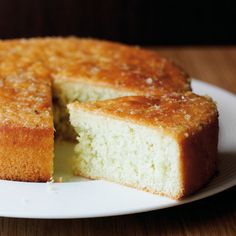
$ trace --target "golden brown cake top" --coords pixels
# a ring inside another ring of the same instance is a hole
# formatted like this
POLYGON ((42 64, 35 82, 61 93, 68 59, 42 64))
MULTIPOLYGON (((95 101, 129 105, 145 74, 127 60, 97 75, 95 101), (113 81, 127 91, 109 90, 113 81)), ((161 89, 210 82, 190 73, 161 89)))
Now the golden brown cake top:
POLYGON ((52 120, 51 97, 51 81, 50 74, 42 59, 42 54, 39 47, 33 47, 25 40, 13 40, 9 41, 0 41, 0 122, 2 127, 8 126, 15 127, 40 128, 52 128, 53 126, 52 120))
POLYGON ((50 80, 41 80, 38 78, 32 77, 26 74, 18 74, 17 76, 13 75, 8 76, 0 79, 0 121, 1 127, 15 127, 38 128, 53 128, 52 118, 51 99, 51 86, 50 80))
POLYGON ((202 129, 205 125, 209 124, 217 119, 218 115, 217 109, 215 103, 210 98, 197 95, 191 92, 187 92, 185 93, 175 93, 169 94, 159 97, 154 97, 134 96, 124 97, 103 101, 82 103, 76 102, 69 104, 69 107, 75 109, 80 109, 99 114, 111 116, 116 118, 130 121, 139 124, 161 129, 165 132, 171 133, 174 135, 182 135, 186 137, 202 129))
POLYGON ((25 40, 25 39, 0 41, 0 123, 21 124, 31 127, 36 126, 47 126, 51 125, 51 91, 50 84, 52 79, 62 79, 78 81, 120 89, 132 91, 136 94, 153 94, 157 95, 171 91, 176 91, 189 90, 189 82, 187 77, 181 70, 165 59, 159 57, 156 53, 140 49, 136 47, 130 47, 119 44, 89 39, 80 39, 71 37, 69 38, 38 38, 25 40))
POLYGON ((160 57, 157 53, 135 47, 126 46, 121 44, 104 41, 89 39, 80 39, 71 37, 69 38, 40 38, 25 40, 18 40, 0 41, 0 60, 4 62, 0 69, 2 70, 0 73, 6 76, 10 73, 17 73, 17 71, 28 69, 37 71, 37 63, 41 63, 47 72, 45 76, 60 80, 70 80, 75 81, 79 80, 85 83, 93 83, 97 85, 110 87, 116 89, 127 90, 136 94, 145 95, 157 95, 173 91, 188 91, 190 87, 188 76, 180 69, 168 60, 160 57))

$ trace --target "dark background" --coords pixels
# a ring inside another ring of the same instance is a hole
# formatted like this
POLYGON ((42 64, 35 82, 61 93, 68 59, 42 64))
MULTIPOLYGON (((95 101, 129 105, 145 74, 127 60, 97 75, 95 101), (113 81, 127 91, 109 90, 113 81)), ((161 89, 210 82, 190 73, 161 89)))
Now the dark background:
POLYGON ((0 38, 10 38, 55 35, 75 35, 85 37, 92 37, 101 38, 118 41, 130 44, 151 45, 207 45, 236 44, 236 9, 230 1, 196 1, 192 0, 186 1, 178 1, 162 0, 163 1, 140 0, 63 0, 0 0, 0 38))

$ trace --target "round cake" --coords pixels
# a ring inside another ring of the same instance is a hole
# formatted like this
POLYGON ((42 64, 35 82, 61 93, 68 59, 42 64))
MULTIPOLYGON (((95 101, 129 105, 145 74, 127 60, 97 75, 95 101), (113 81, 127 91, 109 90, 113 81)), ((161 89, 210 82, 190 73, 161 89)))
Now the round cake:
MULTIPOLYGON (((74 37, 64 38, 51 37, 26 39, 6 40, 0 41, 0 179, 27 181, 47 181, 51 179, 53 174, 53 162, 54 130, 57 137, 69 140, 75 141, 76 133, 69 121, 69 114, 67 108, 67 104, 75 102, 92 102, 104 100, 104 106, 114 100, 115 105, 121 103, 121 107, 125 105, 126 98, 119 100, 120 97, 139 97, 139 101, 146 101, 153 98, 160 99, 164 96, 168 96, 172 94, 178 94, 178 98, 187 93, 191 94, 190 77, 181 69, 169 60, 161 57, 155 52, 132 46, 127 46, 119 43, 90 39, 82 39, 74 37)), ((214 113, 215 118, 208 122, 209 116, 201 117, 195 114, 197 125, 207 124, 207 126, 202 125, 202 130, 206 132, 201 136, 201 142, 196 142, 200 150, 199 154, 211 159, 210 163, 215 163, 217 146, 218 125, 217 111, 212 101, 207 100, 206 104, 210 107, 209 114, 214 113), (213 136, 214 146, 212 143, 210 154, 206 147, 210 141, 206 139, 208 134, 213 136), (210 131, 211 121, 214 127, 210 131)), ((215 164, 210 171, 204 171, 204 177, 199 176, 201 172, 194 171, 195 178, 199 180, 197 186, 187 186, 186 182, 181 182, 183 188, 180 193, 168 196, 176 198, 182 197, 192 192, 204 184, 214 172, 215 164)), ((198 162, 195 153, 192 157, 191 151, 195 150, 192 145, 186 145, 187 150, 182 151, 181 161, 182 169, 186 170, 186 165, 206 163, 200 157, 198 162), (188 161, 192 158, 194 162, 188 161)), ((178 107, 179 99, 171 99, 173 110, 178 107)), ((167 116, 172 116, 170 112, 164 111, 160 113, 167 116)), ((192 142, 193 138, 184 137, 186 142, 192 142)), ((187 108, 196 110, 197 103, 187 108)), ((192 102, 189 94, 186 102, 192 102)), ((141 188, 145 190, 145 184, 141 183, 141 188)), ((155 113, 157 121, 159 113, 155 113)))

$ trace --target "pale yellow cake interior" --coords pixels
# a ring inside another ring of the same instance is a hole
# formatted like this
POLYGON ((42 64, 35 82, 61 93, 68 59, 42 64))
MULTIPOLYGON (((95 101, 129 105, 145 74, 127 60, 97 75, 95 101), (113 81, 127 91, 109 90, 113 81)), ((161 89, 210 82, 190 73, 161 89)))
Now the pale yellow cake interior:
POLYGON ((74 168, 75 174, 91 178, 101 178, 146 190, 175 197, 180 194, 181 188, 179 157, 180 153, 178 144, 175 139, 159 131, 143 126, 112 118, 99 115, 86 111, 79 110, 69 104, 70 119, 72 124, 75 128, 78 135, 78 143, 75 148, 75 154, 74 168))

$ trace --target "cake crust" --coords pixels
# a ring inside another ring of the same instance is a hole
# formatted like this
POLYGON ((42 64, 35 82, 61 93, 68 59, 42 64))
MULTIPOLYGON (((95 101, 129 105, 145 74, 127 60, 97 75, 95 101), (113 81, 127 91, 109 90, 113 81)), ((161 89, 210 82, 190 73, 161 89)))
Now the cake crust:
POLYGON ((193 135, 207 125, 218 119, 218 114, 216 106, 211 98, 197 95, 191 92, 184 93, 171 93, 158 97, 129 96, 103 101, 81 103, 77 102, 68 105, 68 107, 72 107, 75 109, 80 109, 103 114, 114 117, 118 119, 124 119, 128 121, 151 127, 155 129, 160 129, 179 138, 193 135))
POLYGON ((81 82, 85 84, 94 84, 97 86, 108 87, 114 89, 132 92, 137 95, 158 95, 174 91, 178 92, 190 90, 190 80, 188 75, 181 69, 169 60, 161 57, 155 52, 134 47, 106 41, 102 40, 86 39, 81 39, 73 37, 65 38, 51 38, 40 38, 0 41, 0 59, 3 64, 0 67, 0 72, 6 76, 12 73, 17 73, 18 69, 35 71, 39 70, 45 70, 44 77, 46 78, 50 77, 56 81, 62 81, 81 82))
POLYGON ((30 127, 15 126, 13 127, 6 125, 0 127, 0 178, 2 179, 24 181, 40 182, 44 182, 49 181, 52 176, 53 164, 53 132, 54 132, 52 128, 28 128, 30 127))
MULTIPOLYGON (((137 47, 126 46, 118 43, 113 43, 106 41, 99 41, 91 39, 85 39, 77 40, 71 37, 67 42, 78 51, 81 53, 76 54, 72 51, 67 50, 68 46, 66 43, 60 45, 67 53, 62 56, 69 59, 70 63, 63 62, 63 66, 58 69, 54 75, 56 80, 75 81, 79 81, 86 84, 94 84, 97 86, 101 86, 123 91, 131 92, 136 95, 158 95, 174 91, 178 92, 191 90, 189 76, 181 69, 172 62, 166 59, 161 57, 155 52, 147 50, 141 49, 137 47)), ((58 64, 62 63, 60 57, 53 67, 58 68, 58 64)), ((60 43, 60 38, 57 42, 60 43)))

